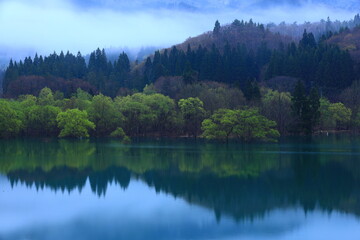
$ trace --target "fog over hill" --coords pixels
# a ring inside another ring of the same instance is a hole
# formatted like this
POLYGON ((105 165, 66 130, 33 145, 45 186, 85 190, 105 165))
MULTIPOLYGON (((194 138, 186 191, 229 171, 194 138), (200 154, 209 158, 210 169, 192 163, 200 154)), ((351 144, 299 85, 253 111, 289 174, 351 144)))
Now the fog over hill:
POLYGON ((329 1, 321 0, 256 0, 252 1, 238 0, 136 0, 132 1, 122 0, 35 0, 31 1, 21 0, 0 0, 0 30, 2 34, 0 41, 0 66, 6 63, 10 58, 19 59, 37 53, 45 55, 53 52, 68 51, 75 53, 79 51, 85 55, 97 48, 120 49, 127 48, 131 50, 151 46, 168 47, 212 29, 215 21, 219 20, 222 25, 230 23, 235 19, 246 20, 252 18, 254 22, 258 22, 266 24, 270 22, 279 23, 283 21, 290 23, 297 21, 298 23, 318 21, 325 19, 329 16, 332 20, 349 20, 360 11, 360 2, 353 0, 347 1, 333 0, 329 1))

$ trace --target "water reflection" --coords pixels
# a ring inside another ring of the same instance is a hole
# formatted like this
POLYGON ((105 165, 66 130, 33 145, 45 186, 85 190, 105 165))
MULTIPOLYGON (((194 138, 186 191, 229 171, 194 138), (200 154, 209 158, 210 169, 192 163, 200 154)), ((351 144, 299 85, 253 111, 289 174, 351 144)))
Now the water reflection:
POLYGON ((360 236, 359 221, 352 216, 337 212, 328 214, 316 209, 310 213, 305 213, 298 207, 269 210, 265 216, 242 221, 238 223, 227 217, 223 217, 220 223, 216 221, 212 213, 201 207, 188 204, 184 201, 162 193, 156 194, 142 182, 134 180, 126 191, 113 184, 109 184, 106 198, 91 198, 92 192, 88 182, 81 193, 74 191, 71 195, 65 194, 53 194, 48 191, 42 191, 36 192, 24 186, 19 186, 10 190, 7 200, 1 197, 0 239, 14 240, 19 239, 60 239, 178 239, 275 239, 356 239, 360 236), (22 206, 24 198, 28 204, 22 206))
MULTIPOLYGON (((0 206, 18 206, 12 200, 19 199, 18 205, 24 204, 24 199, 37 199, 32 204, 44 201, 43 206, 55 207, 50 204, 65 204, 66 212, 79 212, 84 206, 83 213, 45 227, 51 236, 46 238, 45 229, 28 227, 15 234, 9 230, 9 239, 22 239, 31 234, 31 239, 67 239, 66 235, 58 232, 60 223, 70 232, 73 239, 94 239, 105 232, 107 221, 119 223, 125 231, 112 229, 111 234, 128 239, 143 239, 154 234, 154 239, 197 239, 215 238, 222 239, 240 239, 256 229, 265 236, 251 236, 255 239, 280 239, 284 232, 291 239, 303 239, 288 235, 293 231, 297 232, 306 225, 305 235, 312 231, 306 216, 312 216, 311 220, 320 225, 331 215, 336 217, 326 223, 331 225, 342 219, 338 224, 350 221, 344 228, 357 225, 357 219, 360 214, 360 142, 358 138, 344 137, 316 138, 306 144, 300 139, 289 139, 281 144, 223 145, 200 142, 170 140, 166 141, 140 141, 128 146, 112 140, 91 140, 79 141, 48 139, 32 139, 0 141, 0 171, 8 180, 4 182, 0 179, 0 186, 8 186, 8 192, 1 192, 0 206), (76 237, 81 229, 72 229, 75 225, 98 232, 89 231, 89 237, 76 237), (164 218, 151 225, 151 218, 158 218, 159 213, 164 218), (144 230, 144 236, 140 234, 137 238, 136 231, 139 227, 144 230), (173 236, 173 228, 177 228, 179 234, 178 238, 173 236), (161 229, 162 234, 157 237, 155 229, 161 229), (100 227, 94 227, 99 221, 104 224, 100 227), (85 217, 91 215, 92 221, 85 217), (239 230, 238 223, 242 224, 239 230)), ((38 211, 30 204, 25 204, 30 218, 38 211)), ((8 209, 8 219, 14 218, 14 209, 8 209)), ((62 219, 59 215, 49 219, 62 219)), ((40 218, 40 222, 49 222, 40 218)), ((0 226, 0 240, 2 235, 0 226)), ((23 212, 18 212, 22 217, 23 212)))

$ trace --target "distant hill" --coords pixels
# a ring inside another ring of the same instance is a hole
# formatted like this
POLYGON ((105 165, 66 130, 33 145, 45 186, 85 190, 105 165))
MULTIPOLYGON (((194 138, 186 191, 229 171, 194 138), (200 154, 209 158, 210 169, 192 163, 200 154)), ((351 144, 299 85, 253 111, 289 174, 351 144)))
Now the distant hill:
POLYGON ((189 38, 184 42, 175 46, 179 49, 185 51, 187 50, 188 44, 193 49, 198 47, 200 45, 209 49, 214 45, 221 50, 228 43, 231 47, 235 47, 238 45, 245 45, 249 49, 256 50, 261 44, 266 43, 267 47, 271 49, 278 48, 281 43, 286 45, 292 41, 292 37, 277 34, 265 29, 264 25, 260 24, 253 23, 251 20, 247 22, 236 20, 232 23, 220 27, 217 33, 210 31, 202 34, 198 36, 189 38))
POLYGON ((360 79, 360 70, 359 66, 360 58, 360 28, 350 29, 345 29, 340 33, 327 35, 327 40, 317 41, 313 33, 304 31, 300 42, 288 36, 272 32, 261 24, 236 20, 230 24, 221 26, 217 20, 212 31, 188 39, 182 43, 169 48, 157 51, 140 63, 142 58, 150 53, 151 49, 145 49, 133 55, 120 52, 122 49, 111 49, 107 51, 98 49, 91 54, 88 61, 82 56, 68 53, 52 54, 48 56, 37 56, 33 59, 27 58, 20 62, 9 64, 3 86, 5 96, 12 97, 28 93, 37 93, 41 88, 55 84, 51 89, 62 91, 69 97, 78 87, 84 87, 88 91, 94 93, 100 92, 113 97, 133 89, 140 91, 147 85, 156 84, 159 79, 169 78, 165 85, 172 86, 171 77, 177 77, 182 84, 195 84, 201 82, 216 82, 240 88, 247 99, 255 99, 259 92, 257 83, 267 81, 278 89, 291 89, 293 84, 288 85, 288 79, 298 79, 303 81, 307 88, 315 86, 321 89, 322 93, 331 96, 343 89, 347 88, 356 79, 360 79), (133 63, 136 58, 140 61, 133 63), (350 56, 358 60, 353 61, 350 56))
POLYGON ((285 46, 293 41, 297 42, 301 40, 303 36, 304 30, 312 33, 317 41, 324 37, 328 37, 332 35, 336 35, 345 31, 345 34, 351 30, 360 26, 360 15, 358 14, 348 21, 331 20, 330 18, 316 22, 306 22, 301 24, 295 23, 290 24, 283 22, 279 24, 269 23, 265 25, 253 23, 251 20, 247 22, 236 20, 232 23, 221 26, 218 33, 216 35, 212 30, 197 36, 189 38, 183 43, 176 45, 178 49, 186 51, 189 44, 192 49, 194 49, 201 45, 202 47, 211 48, 213 44, 218 48, 221 49, 228 43, 233 47, 244 44, 249 49, 257 49, 261 44, 266 43, 267 47, 271 49, 275 49, 278 48, 281 42, 285 46))
MULTIPOLYGON (((182 76, 185 83, 192 83, 202 81, 210 81, 219 82, 239 87, 243 91, 245 96, 254 93, 256 89, 256 82, 278 79, 284 86, 283 79, 298 79, 303 81, 308 89, 316 85, 325 95, 332 96, 341 89, 348 87, 359 75, 359 69, 352 60, 349 52, 342 50, 335 44, 323 44, 315 39, 314 34, 303 30, 302 37, 299 41, 288 36, 274 33, 265 28, 262 24, 256 24, 251 21, 245 22, 236 20, 231 24, 222 26, 217 22, 213 30, 192 38, 187 39, 184 43, 157 52, 142 65, 145 79, 144 83, 153 83, 163 76, 182 76)), ((293 88, 290 86, 286 86, 288 91, 293 88)), ((354 39, 349 40, 353 45, 354 39)), ((350 30, 344 28, 345 32, 350 30)), ((246 99, 251 99, 250 95, 246 99)))
POLYGON ((303 33, 305 29, 309 32, 313 33, 313 34, 318 41, 321 38, 325 35, 334 34, 348 29, 352 29, 360 25, 360 15, 358 14, 354 16, 354 18, 346 21, 332 20, 328 17, 326 20, 323 19, 317 22, 311 22, 299 23, 295 22, 290 24, 288 23, 282 22, 279 24, 270 23, 266 24, 266 28, 275 33, 279 33, 283 35, 292 37, 294 40, 299 41, 303 37, 303 33))

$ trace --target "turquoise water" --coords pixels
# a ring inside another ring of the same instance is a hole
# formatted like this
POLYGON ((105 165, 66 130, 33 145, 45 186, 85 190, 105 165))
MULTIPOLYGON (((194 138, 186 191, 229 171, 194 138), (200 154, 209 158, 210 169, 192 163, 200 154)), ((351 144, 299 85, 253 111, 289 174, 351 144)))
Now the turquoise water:
POLYGON ((159 140, 139 140, 127 145, 109 139, 91 140, 22 139, 0 141, 0 239, 184 239, 360 239, 360 138, 348 136, 332 136, 309 138, 286 138, 275 144, 218 144, 201 141, 165 139, 159 140))

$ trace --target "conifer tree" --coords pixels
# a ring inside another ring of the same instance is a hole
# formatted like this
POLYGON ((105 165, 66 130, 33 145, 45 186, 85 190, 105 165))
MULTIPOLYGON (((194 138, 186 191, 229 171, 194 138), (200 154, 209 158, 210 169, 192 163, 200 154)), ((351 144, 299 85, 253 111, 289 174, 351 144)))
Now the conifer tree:
POLYGON ((218 20, 216 20, 215 25, 213 30, 213 34, 216 36, 219 34, 221 26, 220 28, 220 24, 218 20))

